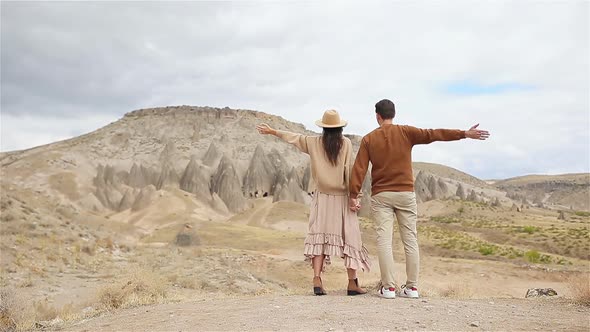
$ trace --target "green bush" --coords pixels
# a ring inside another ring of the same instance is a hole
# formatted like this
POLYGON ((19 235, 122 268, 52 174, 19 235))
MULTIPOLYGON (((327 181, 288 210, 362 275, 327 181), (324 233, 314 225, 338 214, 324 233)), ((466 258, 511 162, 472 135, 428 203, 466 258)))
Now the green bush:
POLYGON ((574 214, 578 216, 587 217, 589 217, 590 216, 590 212, 582 211, 576 211, 574 214))
POLYGON ((480 245, 479 250, 478 250, 481 254, 485 256, 494 254, 496 250, 495 246, 491 245, 480 245))
POLYGON ((462 220, 453 217, 441 216, 437 216, 429 218, 431 221, 443 223, 460 223, 461 221, 462 220))
POLYGON ((553 260, 551 256, 547 255, 541 254, 541 256, 539 260, 542 263, 548 264, 552 262, 553 260))
POLYGON ((536 228, 538 227, 532 226, 524 226, 521 230, 521 232, 528 233, 528 234, 532 234, 540 229, 536 228))
POLYGON ((525 253, 525 257, 527 260, 528 261, 532 263, 537 263, 539 262, 541 258, 541 254, 538 251, 534 250, 530 250, 526 252, 525 253))

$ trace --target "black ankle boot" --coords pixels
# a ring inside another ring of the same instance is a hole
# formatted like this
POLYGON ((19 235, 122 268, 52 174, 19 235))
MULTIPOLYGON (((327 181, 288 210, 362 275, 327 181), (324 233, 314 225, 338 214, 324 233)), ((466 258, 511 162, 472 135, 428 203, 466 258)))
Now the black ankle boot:
MULTIPOLYGON (((322 282, 320 277, 316 277, 320 280, 320 285, 322 285, 318 287, 314 286, 313 289, 315 295, 318 296, 326 295, 326 293, 323 288, 322 282)), ((316 278, 315 276, 314 279, 316 278)))
POLYGON ((347 289, 347 295, 350 296, 361 295, 366 294, 366 291, 359 287, 358 278, 356 278, 351 280, 355 281, 354 282, 356 286, 356 289, 352 290, 351 289, 347 289))

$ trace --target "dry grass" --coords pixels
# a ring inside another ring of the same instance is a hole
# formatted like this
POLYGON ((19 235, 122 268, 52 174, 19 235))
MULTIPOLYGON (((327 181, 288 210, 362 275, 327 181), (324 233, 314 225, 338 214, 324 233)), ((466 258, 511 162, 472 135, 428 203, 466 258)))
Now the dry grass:
POLYGON ((200 289, 201 287, 201 282, 199 282, 196 278, 190 277, 183 277, 178 280, 178 285, 183 288, 188 289, 200 289))
POLYGON ((156 274, 149 271, 139 269, 124 278, 118 283, 104 287, 99 291, 98 298, 99 310, 104 310, 109 311, 114 309, 125 308, 156 303, 162 303, 166 298, 167 294, 165 281, 156 274))
MULTIPOLYGON (((39 301, 34 303, 33 306, 35 313, 35 322, 48 322, 53 320, 54 324, 65 321, 69 321, 79 319, 80 315, 71 303, 60 308, 57 308, 44 302, 39 301)), ((48 325, 46 323, 42 325, 48 325)))
POLYGON ((590 306, 590 274, 578 274, 574 275, 569 278, 569 288, 572 294, 573 294, 573 298, 574 302, 586 306, 590 306))
POLYGON ((32 287, 34 284, 32 279, 30 275, 25 279, 24 279, 17 283, 17 287, 19 288, 23 288, 32 287))
POLYGON ((23 331, 32 329, 37 319, 37 314, 34 307, 29 305, 27 301, 11 288, 2 288, 0 291, 0 331, 23 331))
POLYGON ((448 202, 447 210, 425 219, 420 228, 420 233, 425 235, 426 240, 435 246, 443 249, 440 254, 447 257, 462 257, 499 260, 512 260, 536 264, 554 264, 563 266, 573 264, 572 258, 586 260, 590 259, 590 244, 587 240, 589 235, 588 225, 560 222, 546 211, 538 214, 532 213, 526 213, 514 215, 503 209, 479 211, 471 210, 473 203, 469 202, 460 203, 465 207, 465 212, 461 214, 455 213, 453 209, 458 205, 453 202, 448 202), (482 256, 473 255, 474 251, 482 256))
POLYGON ((206 223, 199 229, 199 235, 202 245, 245 250, 253 250, 263 252, 270 249, 288 249, 300 247, 305 235, 296 232, 286 231, 280 231, 258 227, 235 224, 206 223))
POLYGON ((21 297, 15 290, 8 288, 2 288, 0 291, 0 331, 29 331, 35 328, 42 328, 57 327, 65 322, 79 319, 80 315, 71 304, 65 306, 61 308, 56 308, 42 301, 35 302, 21 297))
POLYGON ((265 222, 269 224, 275 224, 285 220, 295 220, 300 221, 304 223, 308 222, 309 215, 308 208, 306 205, 294 202, 284 201, 280 201, 273 204, 271 209, 265 219, 265 222))
POLYGON ((459 299, 467 299, 473 297, 473 289, 469 285, 465 284, 454 283, 450 284, 439 292, 440 297, 446 298, 459 299))

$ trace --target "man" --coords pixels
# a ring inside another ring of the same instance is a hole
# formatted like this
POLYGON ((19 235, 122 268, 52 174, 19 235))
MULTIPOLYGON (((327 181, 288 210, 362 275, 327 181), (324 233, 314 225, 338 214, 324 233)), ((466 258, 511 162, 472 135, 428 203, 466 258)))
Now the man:
POLYGON ((385 99, 375 105, 376 118, 380 127, 363 137, 351 174, 349 204, 351 210, 357 211, 359 207, 357 199, 370 161, 372 165, 371 175, 372 185, 371 210, 376 223, 378 255, 381 274, 381 286, 378 294, 385 298, 395 298, 396 294, 393 269, 392 238, 394 214, 398 222, 401 238, 405 249, 407 281, 399 292, 400 297, 418 298, 419 249, 417 239, 417 208, 413 177, 411 152, 414 145, 431 143, 435 141, 451 141, 466 138, 484 140, 489 137, 489 132, 477 129, 478 123, 466 131, 443 129, 421 129, 410 126, 396 125, 392 123, 395 115, 395 107, 392 101, 385 99))

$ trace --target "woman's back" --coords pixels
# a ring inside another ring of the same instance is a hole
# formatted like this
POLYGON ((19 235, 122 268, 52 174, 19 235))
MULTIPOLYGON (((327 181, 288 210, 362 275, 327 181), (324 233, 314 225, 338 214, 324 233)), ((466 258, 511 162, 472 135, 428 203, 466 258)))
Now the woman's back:
POLYGON ((276 134, 278 137, 295 146, 301 151, 310 155, 311 171, 311 175, 317 191, 328 194, 337 195, 348 195, 348 185, 352 160, 352 142, 346 137, 342 136, 342 144, 335 165, 330 161, 323 145, 322 136, 310 136, 277 130, 276 134))

